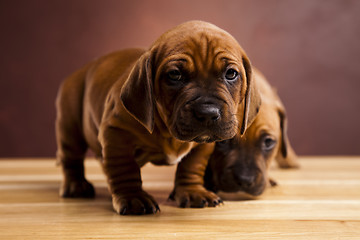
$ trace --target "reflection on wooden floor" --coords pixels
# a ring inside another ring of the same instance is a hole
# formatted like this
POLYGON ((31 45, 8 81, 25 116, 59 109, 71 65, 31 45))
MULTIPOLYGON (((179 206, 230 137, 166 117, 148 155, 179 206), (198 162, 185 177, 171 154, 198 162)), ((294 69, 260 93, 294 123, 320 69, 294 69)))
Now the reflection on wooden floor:
POLYGON ((270 174, 280 185, 269 189, 258 200, 226 201, 224 205, 216 208, 196 209, 180 209, 166 199, 173 185, 175 167, 156 167, 148 164, 142 171, 144 187, 160 203, 161 213, 150 216, 119 216, 113 212, 105 178, 98 163, 93 160, 86 161, 86 171, 88 179, 95 184, 97 196, 94 200, 64 199, 58 198, 58 189, 61 178, 60 169, 55 166, 55 160, 33 159, 29 160, 13 159, 0 159, 0 239, 245 239, 249 240, 254 239, 360 239, 360 157, 302 157, 300 161, 302 168, 298 170, 281 170, 273 167, 270 174))

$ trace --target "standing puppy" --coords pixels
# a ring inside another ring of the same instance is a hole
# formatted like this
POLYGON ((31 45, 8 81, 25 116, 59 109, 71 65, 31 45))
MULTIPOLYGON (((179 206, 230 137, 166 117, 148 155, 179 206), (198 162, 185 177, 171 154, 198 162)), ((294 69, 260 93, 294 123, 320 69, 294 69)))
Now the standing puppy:
POLYGON ((269 183, 273 185, 277 183, 269 179, 268 172, 268 168, 271 162, 275 160, 281 168, 297 168, 296 156, 288 140, 286 131, 287 125, 286 115, 284 107, 278 96, 260 72, 253 68, 254 87, 258 90, 261 100, 261 105, 258 114, 243 136, 237 134, 234 138, 221 142, 217 143, 206 170, 205 183, 206 188, 216 192, 244 192, 253 196, 257 196, 261 194, 269 183))
POLYGON ((142 189, 140 167, 149 162, 161 165, 178 164, 176 175, 174 197, 181 207, 194 207, 215 206, 220 202, 219 196, 203 188, 203 178, 208 159, 213 149, 213 142, 231 138, 236 134, 240 123, 242 134, 251 120, 257 107, 256 92, 252 89, 251 66, 243 50, 232 36, 223 30, 209 23, 198 21, 191 21, 178 26, 165 33, 148 49, 128 49, 112 53, 86 65, 64 81, 59 91, 56 104, 57 108, 56 130, 58 150, 57 156, 63 170, 64 179, 60 191, 61 197, 94 197, 94 187, 85 179, 83 162, 85 153, 89 147, 102 159, 102 165, 107 178, 115 211, 120 214, 139 214, 156 213, 159 209, 155 200, 142 189))

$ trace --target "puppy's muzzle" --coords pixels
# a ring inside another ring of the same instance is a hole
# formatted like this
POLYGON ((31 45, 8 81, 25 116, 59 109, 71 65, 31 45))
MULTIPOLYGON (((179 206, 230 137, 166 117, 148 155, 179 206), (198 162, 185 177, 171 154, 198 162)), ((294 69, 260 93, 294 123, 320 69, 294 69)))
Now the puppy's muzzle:
POLYGON ((174 136, 181 140, 198 142, 200 143, 217 141, 232 138, 237 132, 238 123, 235 114, 233 114, 226 101, 227 100, 222 100, 218 97, 204 97, 200 96, 185 103, 179 107, 178 113, 174 119, 172 127, 174 136))
POLYGON ((264 177, 260 170, 247 170, 243 169, 241 170, 235 167, 227 168, 220 176, 218 189, 227 192, 235 192, 240 191, 256 196, 260 195, 264 191, 266 186, 264 177))
POLYGON ((220 108, 214 104, 212 103, 205 103, 203 104, 199 104, 195 105, 193 109, 193 113, 194 119, 195 119, 200 123, 204 125, 211 125, 215 123, 216 121, 220 120, 221 116, 220 108))
POLYGON ((252 188, 256 185, 256 179, 259 178, 259 175, 251 174, 240 174, 234 173, 234 178, 238 185, 242 188, 248 190, 252 188))

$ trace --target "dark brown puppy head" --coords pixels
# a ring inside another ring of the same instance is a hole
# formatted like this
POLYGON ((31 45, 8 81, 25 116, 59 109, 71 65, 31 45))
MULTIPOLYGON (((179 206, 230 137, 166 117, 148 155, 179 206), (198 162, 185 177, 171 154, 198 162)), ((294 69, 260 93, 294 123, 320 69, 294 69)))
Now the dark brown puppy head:
POLYGON ((265 80, 260 74, 255 72, 256 86, 259 88, 262 99, 262 103, 258 114, 253 122, 243 136, 238 135, 231 139, 217 143, 213 154, 209 162, 205 177, 206 187, 214 191, 233 192, 244 192, 253 196, 258 196, 264 191, 269 182, 268 171, 269 165, 275 158, 281 167, 296 167, 295 155, 288 141, 286 131, 286 117, 285 110, 279 99, 265 80))
POLYGON ((232 138, 237 132, 239 124, 241 124, 241 135, 245 130, 249 122, 253 117, 253 113, 257 107, 256 92, 251 90, 251 67, 248 59, 244 52, 237 42, 229 33, 209 23, 198 21, 192 21, 180 25, 163 34, 143 56, 138 61, 123 88, 121 96, 123 103, 127 110, 151 132, 157 120, 157 116, 164 122, 170 134, 181 141, 212 142, 232 138))

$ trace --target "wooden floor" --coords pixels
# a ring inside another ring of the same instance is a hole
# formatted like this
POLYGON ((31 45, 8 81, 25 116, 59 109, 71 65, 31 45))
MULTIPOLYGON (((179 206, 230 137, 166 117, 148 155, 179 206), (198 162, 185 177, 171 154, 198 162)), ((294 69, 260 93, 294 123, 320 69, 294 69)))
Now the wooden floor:
POLYGON ((59 168, 55 166, 55 160, 38 160, 0 159, 0 240, 17 239, 171 239, 263 239, 315 239, 319 240, 344 239, 360 239, 360 157, 307 157, 299 159, 302 166, 301 170, 280 170, 272 167, 271 176, 278 181, 279 186, 269 189, 258 200, 236 201, 226 201, 222 207, 202 209, 179 209, 172 203, 167 201, 167 197, 172 187, 174 167, 156 167, 149 165, 143 169, 144 188, 155 197, 160 204, 161 213, 150 216, 119 216, 112 211, 110 196, 107 190, 105 180, 98 163, 93 160, 88 160, 86 165, 88 179, 94 183, 98 196, 92 200, 66 200, 58 197, 58 188, 61 177, 59 168))

